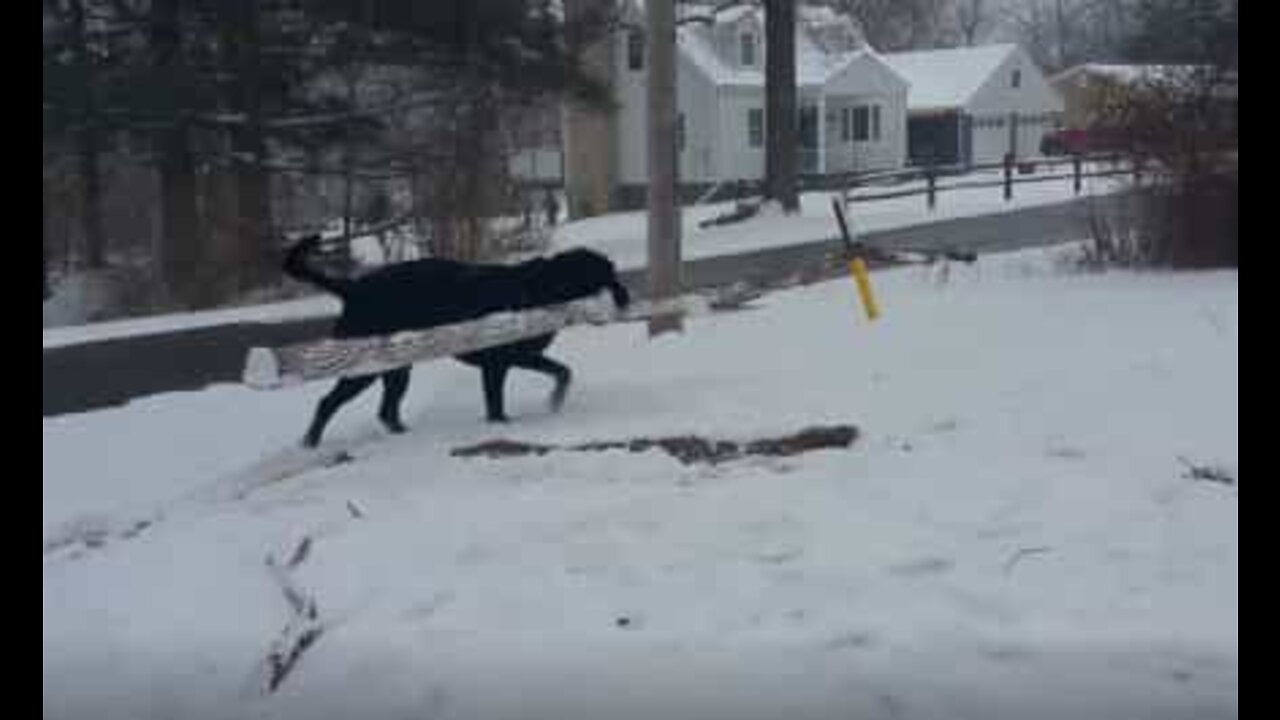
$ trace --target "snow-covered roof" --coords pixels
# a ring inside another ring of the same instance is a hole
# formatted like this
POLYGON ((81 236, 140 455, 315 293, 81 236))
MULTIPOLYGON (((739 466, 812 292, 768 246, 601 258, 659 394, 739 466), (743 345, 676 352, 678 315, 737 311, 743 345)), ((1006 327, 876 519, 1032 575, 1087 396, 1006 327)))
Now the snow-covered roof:
POLYGON ((1123 84, 1135 84, 1145 82, 1153 82, 1177 78, 1183 75, 1195 72, 1198 67, 1193 65, 1119 64, 1089 63, 1072 67, 1054 76, 1051 81, 1055 83, 1081 76, 1091 76, 1102 77, 1123 84))
POLYGON ((711 39, 702 28, 691 26, 677 27, 678 49, 716 85, 759 85, 763 83, 763 76, 760 70, 734 67, 723 61, 717 52, 711 39))
MULTIPOLYGON (((764 86, 764 66, 748 68, 726 62, 716 50, 709 27, 698 24, 685 24, 677 28, 679 46, 689 60, 717 85, 736 86, 764 86)), ((806 15, 811 14, 812 18, 806 17, 797 23, 796 48, 797 86, 819 87, 860 55, 862 51, 829 52, 817 44, 809 34, 808 22, 834 24, 842 21, 835 13, 808 13, 814 10, 830 10, 825 8, 804 8, 806 15)), ((760 8, 752 6, 737 6, 716 14, 717 24, 740 21, 752 15, 763 27, 764 15, 760 8)), ((684 13, 695 14, 705 13, 705 8, 690 8, 681 5, 684 13)))
POLYGON ((985 46, 885 54, 880 57, 910 83, 907 106, 911 110, 922 110, 963 107, 992 74, 1018 47, 1013 44, 997 44, 985 46))

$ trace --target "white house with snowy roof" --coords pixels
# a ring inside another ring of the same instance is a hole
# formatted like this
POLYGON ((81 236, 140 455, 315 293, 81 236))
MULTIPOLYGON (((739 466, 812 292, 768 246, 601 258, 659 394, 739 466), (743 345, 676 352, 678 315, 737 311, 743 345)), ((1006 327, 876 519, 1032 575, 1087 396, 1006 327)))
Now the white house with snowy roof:
MULTIPOLYGON (((1026 52, 1012 44, 880 55, 868 45, 854 21, 826 6, 797 5, 796 41, 799 172, 810 177, 902 168, 908 164, 966 164, 999 162, 1009 151, 1019 158, 1038 154, 1041 138, 1058 125, 1064 103, 1026 52)), ((765 33, 763 8, 753 3, 717 9, 717 3, 678 3, 676 62, 678 173, 683 195, 688 199, 715 185, 763 179, 765 167, 765 33)), ((566 122, 565 153, 571 206, 577 195, 595 194, 594 208, 604 202, 597 193, 607 185, 610 205, 626 207, 642 204, 647 184, 647 66, 643 0, 619 0, 624 29, 607 41, 600 67, 613 87, 618 109, 588 132, 578 134, 566 122)))
MULTIPOLYGON (((760 6, 746 5, 715 12, 712 5, 681 4, 677 6, 680 17, 703 16, 711 22, 683 22, 677 27, 677 137, 680 183, 695 188, 735 181, 761 179, 765 170, 764 15, 760 6)), ((862 40, 853 22, 825 7, 798 6, 796 35, 799 168, 801 174, 829 174, 903 167, 907 156, 906 119, 908 86, 905 80, 862 40)), ((642 1, 625 0, 623 16, 629 29, 614 37, 611 74, 618 108, 614 121, 614 173, 619 189, 641 194, 647 182, 646 82, 647 72, 642 1)))
POLYGON ((881 58, 909 83, 908 106, 909 159, 912 163, 975 164, 999 162, 1007 152, 1019 157, 1038 155, 1042 136, 1054 130, 1063 112, 1063 101, 1028 54, 1014 43, 984 46, 887 54, 881 58))

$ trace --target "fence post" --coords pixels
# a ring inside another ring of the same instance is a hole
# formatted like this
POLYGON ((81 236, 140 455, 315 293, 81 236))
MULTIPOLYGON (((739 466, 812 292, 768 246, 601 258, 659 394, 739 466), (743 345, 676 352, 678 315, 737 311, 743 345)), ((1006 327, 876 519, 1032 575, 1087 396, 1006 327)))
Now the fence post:
POLYGON ((1006 153, 1004 156, 1004 199, 1007 201, 1012 199, 1012 177, 1013 173, 1014 157, 1013 153, 1006 153))
POLYGON ((1082 188, 1082 156, 1076 153, 1073 158, 1074 182, 1074 195, 1080 195, 1082 188))

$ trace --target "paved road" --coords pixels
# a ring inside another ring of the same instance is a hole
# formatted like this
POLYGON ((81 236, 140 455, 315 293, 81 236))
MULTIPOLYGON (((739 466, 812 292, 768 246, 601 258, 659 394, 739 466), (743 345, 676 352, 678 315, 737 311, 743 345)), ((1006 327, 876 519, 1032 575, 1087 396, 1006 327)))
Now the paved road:
MULTIPOLYGON (((241 323, 45 349, 43 355, 43 415, 50 416, 118 405, 135 398, 162 392, 199 389, 215 383, 239 383, 245 355, 251 346, 277 345, 323 336, 329 323, 326 319, 282 323, 241 323)), ((888 249, 966 248, 981 253, 1060 243, 1088 236, 1088 212, 1085 200, 1061 204, 1025 209, 1003 214, 952 220, 868 234, 863 239, 876 246, 888 249)), ((840 251, 833 224, 833 237, 787 247, 687 262, 684 277, 689 289, 707 288, 745 280, 766 284, 797 275, 815 276, 830 272, 832 254, 840 251)), ((629 273, 622 279, 639 295, 643 295, 644 279, 637 273, 629 273)))

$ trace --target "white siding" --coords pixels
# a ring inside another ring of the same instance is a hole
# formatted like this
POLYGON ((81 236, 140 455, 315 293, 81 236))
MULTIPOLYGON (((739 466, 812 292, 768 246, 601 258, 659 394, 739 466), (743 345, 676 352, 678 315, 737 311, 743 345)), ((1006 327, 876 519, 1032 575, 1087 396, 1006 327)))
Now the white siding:
POLYGON ((1061 97, 1050 86, 1037 66, 1022 49, 1018 47, 983 84, 970 99, 965 109, 973 118, 973 161, 977 163, 998 162, 1010 148, 1010 114, 1018 113, 1019 117, 1015 154, 1020 157, 1038 156, 1041 137, 1054 128, 1046 117, 1062 112, 1063 104, 1061 97), (1015 70, 1020 70, 1020 86, 1015 88, 1010 81, 1015 70))
MULTIPOLYGON (((685 115, 685 146, 679 160, 680 181, 685 182, 706 182, 714 180, 718 175, 719 161, 716 143, 716 89, 709 79, 677 50, 677 109, 685 115)), ((648 60, 646 56, 643 70, 638 72, 629 69, 625 51, 626 33, 620 33, 618 38, 616 98, 618 104, 618 123, 617 163, 619 182, 623 184, 643 184, 647 182, 647 78, 648 60)))
POLYGON ((758 108, 763 112, 765 108, 763 89, 758 87, 733 87, 720 89, 719 101, 720 119, 719 117, 722 179, 744 180, 755 180, 764 177, 765 157, 764 145, 754 148, 749 146, 749 126, 748 113, 751 108, 758 108))
POLYGON ((908 87, 904 81, 873 56, 864 55, 857 58, 825 84, 827 115, 827 172, 900 168, 906 163, 906 104, 908 87), (864 141, 842 140, 842 112, 858 106, 880 107, 880 137, 864 141))

